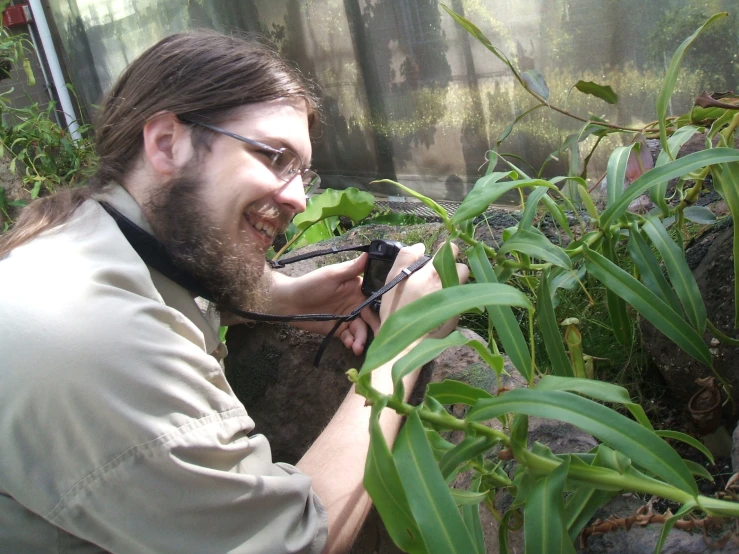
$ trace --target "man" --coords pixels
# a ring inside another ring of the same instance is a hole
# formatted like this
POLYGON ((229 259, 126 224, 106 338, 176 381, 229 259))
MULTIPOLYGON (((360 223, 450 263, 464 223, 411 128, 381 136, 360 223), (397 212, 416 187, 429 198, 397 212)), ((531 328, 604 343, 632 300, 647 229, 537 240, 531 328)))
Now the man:
MULTIPOLYGON (((211 552, 347 552, 370 506, 361 484, 368 441, 369 407, 351 390, 335 416, 296 467, 273 462, 266 438, 251 433, 255 425, 226 382, 219 362, 225 352, 217 337, 217 312, 199 308, 191 291, 144 263, 110 214, 120 214, 160 240, 176 266, 206 284, 217 304, 280 314, 326 312, 347 313, 364 299, 359 290, 364 257, 293 279, 266 273, 264 255, 272 240, 305 205, 304 185, 318 179, 310 169, 309 127, 316 118, 316 103, 298 74, 270 50, 250 42, 203 31, 171 36, 149 49, 125 71, 106 99, 97 130, 100 167, 88 189, 67 192, 31 205, 0 243, 0 511, 0 552, 198 553, 211 552)), ((379 317, 371 312, 339 330, 342 342, 359 354, 364 349, 368 326, 376 330, 392 311, 440 286, 430 263, 386 296, 379 317)), ((424 254, 421 244, 401 250, 391 276, 424 254)), ((373 386, 390 392, 390 364, 373 373, 373 386)), ((382 423, 389 441, 395 437, 401 420, 388 412, 382 423)), ((329 324, 313 324, 313 330, 327 332, 329 324)), ((411 390, 416 375, 409 377, 406 390, 411 390)))

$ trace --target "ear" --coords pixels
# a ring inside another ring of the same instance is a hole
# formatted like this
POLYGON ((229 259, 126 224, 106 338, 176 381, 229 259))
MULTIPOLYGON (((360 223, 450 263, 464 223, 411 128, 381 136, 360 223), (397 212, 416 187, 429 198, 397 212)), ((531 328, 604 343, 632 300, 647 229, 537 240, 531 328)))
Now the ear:
POLYGON ((158 174, 164 177, 170 177, 176 174, 190 159, 193 154, 193 150, 188 126, 180 122, 172 112, 161 112, 149 120, 143 128, 144 154, 151 168, 158 174))

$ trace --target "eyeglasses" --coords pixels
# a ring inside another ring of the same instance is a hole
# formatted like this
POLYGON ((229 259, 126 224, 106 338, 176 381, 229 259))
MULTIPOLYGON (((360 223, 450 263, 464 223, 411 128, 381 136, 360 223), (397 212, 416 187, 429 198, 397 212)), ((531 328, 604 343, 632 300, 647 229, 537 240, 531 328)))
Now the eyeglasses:
POLYGON ((293 151, 285 147, 277 149, 258 141, 241 136, 219 127, 210 124, 179 118, 185 123, 197 125, 248 144, 269 157, 271 168, 277 177, 285 182, 289 182, 299 174, 307 192, 319 186, 321 180, 318 174, 311 169, 303 167, 301 158, 293 151))

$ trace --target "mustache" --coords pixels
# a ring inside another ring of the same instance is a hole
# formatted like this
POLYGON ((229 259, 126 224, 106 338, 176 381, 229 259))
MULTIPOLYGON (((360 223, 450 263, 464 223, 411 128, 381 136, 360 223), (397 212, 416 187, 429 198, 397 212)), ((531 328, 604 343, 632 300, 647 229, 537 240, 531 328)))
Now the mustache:
POLYGON ((276 227, 279 233, 284 233, 293 218, 293 215, 280 208, 272 202, 266 201, 268 202, 260 202, 251 204, 246 210, 247 214, 269 221, 276 227))

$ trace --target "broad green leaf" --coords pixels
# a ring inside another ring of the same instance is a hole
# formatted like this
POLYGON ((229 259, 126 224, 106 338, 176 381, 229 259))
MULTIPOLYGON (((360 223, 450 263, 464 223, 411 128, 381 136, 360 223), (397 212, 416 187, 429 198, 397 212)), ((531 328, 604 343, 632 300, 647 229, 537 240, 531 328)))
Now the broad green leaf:
POLYGON ((727 13, 723 12, 712 16, 690 36, 683 41, 674 54, 672 58, 668 69, 666 73, 665 79, 657 101, 657 114, 659 122, 660 140, 663 149, 669 151, 669 146, 667 140, 666 123, 666 119, 670 101, 679 73, 682 58, 686 50, 704 29, 718 19, 727 15, 727 13))
POLYGON ((477 180, 473 188, 465 197, 451 219, 451 223, 456 225, 461 222, 475 217, 485 212, 491 203, 510 190, 517 187, 524 186, 521 181, 507 181, 499 183, 502 179, 507 178, 515 179, 517 176, 516 172, 511 171, 509 172, 493 172, 484 176, 477 180))
POLYGON ((387 179, 373 181, 369 184, 380 184, 385 183, 393 185, 402 190, 410 196, 419 200, 437 214, 441 218, 443 222, 447 222, 449 220, 448 211, 440 205, 431 199, 397 182, 387 179))
POLYGON ((616 148, 610 156, 607 166, 607 207, 613 205, 624 190, 624 185, 628 161, 635 144, 616 148))
POLYGON ((488 399, 494 396, 483 390, 458 381, 446 379, 440 383, 430 383, 427 387, 427 397, 431 397, 441 404, 460 404, 473 405, 480 399, 484 398, 488 399))
POLYGON ((733 256, 735 283, 734 308, 735 306, 734 324, 735 328, 739 328, 739 279, 735 277, 739 275, 739 162, 716 164, 711 169, 715 189, 721 194, 729 208, 734 222, 733 229, 733 256))
POLYGON ((575 88, 581 92, 594 96, 610 104, 616 104, 618 101, 618 96, 609 85, 600 85, 594 82, 580 80, 575 84, 575 88))
POLYGON ((692 501, 685 504, 676 512, 674 516, 666 520, 663 524, 658 541, 655 547, 655 554, 660 554, 668 535, 670 531, 677 521, 697 507, 695 502, 692 501))
POLYGON ((694 276, 688 265, 683 250, 671 238, 659 219, 653 216, 647 216, 643 229, 659 252, 662 257, 672 285, 686 312, 688 319, 696 330, 701 334, 705 331, 706 323, 706 309, 701 294, 694 276))
POLYGON ((457 271, 455 258, 449 240, 446 240, 435 255, 433 259, 433 265, 437 272, 441 280, 442 286, 445 288, 459 285, 459 277, 457 271))
POLYGON ((548 211, 557 222, 564 230, 570 238, 575 238, 571 230, 565 213, 562 207, 555 202, 552 198, 547 195, 543 195, 542 202, 548 211))
POLYGON ((628 404, 632 402, 626 389, 622 387, 606 382, 591 379, 573 378, 545 375, 536 385, 536 390, 557 390, 578 393, 593 399, 608 402, 622 404, 628 404))
POLYGON ((536 69, 533 69, 522 72, 521 77, 527 89, 533 92, 545 101, 548 101, 550 92, 545 80, 540 71, 536 69))
POLYGON ((600 215, 586 187, 582 185, 578 185, 577 189, 580 197, 587 211, 590 216, 594 221, 598 222, 600 218, 600 215))
POLYGON ((304 212, 295 216, 293 222, 299 230, 304 230, 317 222, 332 216, 346 216, 356 222, 368 216, 374 207, 374 198, 372 194, 351 187, 341 191, 327 189, 321 194, 311 198, 304 212))
MULTIPOLYGON (((438 431, 426 428, 426 433, 428 442, 434 453, 434 456, 437 462, 450 450, 456 446, 456 445, 441 437, 438 431)), ((442 406, 442 412, 446 412, 445 411, 442 406)))
POLYGON ((452 495, 436 464, 422 424, 417 412, 412 412, 398 435, 393 451, 394 458, 414 517, 429 553, 450 554, 454 553, 465 554, 476 552, 476 548, 466 527, 452 495))
POLYGON ((707 449, 705 445, 696 439, 684 433, 668 430, 658 430, 654 432, 661 437, 680 441, 685 443, 700 451, 709 460, 711 464, 715 463, 712 453, 707 449))
POLYGON ((467 419, 471 421, 485 421, 506 413, 523 413, 533 416, 562 421, 576 426, 589 433, 612 448, 622 453, 645 469, 657 475, 674 486, 694 495, 698 494, 697 486, 691 474, 678 454, 665 442, 651 431, 613 410, 595 402, 572 393, 560 391, 542 391, 535 389, 514 389, 491 399, 481 399, 468 412, 467 419))
POLYGON ((528 448, 528 439, 529 419, 526 414, 515 414, 511 428, 510 437, 514 452, 517 447, 522 448, 528 448))
MULTIPOLYGON (((606 297, 609 316, 611 321, 615 338, 621 344, 627 346, 631 344, 632 340, 632 331, 633 323, 626 310, 626 305, 623 299, 614 291, 609 287, 606 291, 606 297)), ((603 256, 615 265, 618 264, 616 249, 616 245, 618 241, 618 237, 607 237, 602 240, 603 256)))
POLYGON ((666 303, 677 313, 682 313, 682 306, 677 296, 670 286, 657 259, 643 237, 635 224, 631 226, 628 246, 631 257, 639 271, 642 280, 649 290, 656 294, 660 299, 666 303))
POLYGON ((549 286, 549 276, 548 272, 544 272, 540 277, 539 286, 537 294, 537 321, 543 337, 547 353, 551 364, 552 372, 556 375, 567 377, 573 377, 573 370, 566 352, 556 319, 549 286))
MULTIPOLYGON (((658 167, 677 157, 679 150, 699 129, 697 126, 687 125, 677 130, 668 140, 669 152, 661 149, 654 166, 658 167)), ((665 198, 667 187, 667 181, 663 181, 649 190, 649 195, 652 202, 661 209, 663 215, 667 215, 669 211, 665 198)))
POLYGON ((455 316, 477 306, 498 305, 514 306, 531 309, 531 303, 522 292, 508 285, 499 284, 475 283, 440 290, 432 293, 402 308, 390 316, 384 323, 367 352, 361 374, 367 373, 392 359, 411 343, 455 316))
POLYGON ((370 425, 370 445, 364 473, 364 487, 370 495, 377 510, 395 544, 399 546, 403 551, 421 554, 428 552, 413 515, 394 460, 385 440, 379 421, 380 415, 385 406, 386 402, 379 402, 372 406, 370 425))
POLYGON ((567 532, 563 494, 564 486, 569 466, 569 461, 561 463, 551 474, 539 478, 535 483, 527 499, 524 511, 525 525, 524 529, 526 554, 574 554, 575 550, 567 532))
POLYGON ((711 225, 716 223, 717 221, 716 215, 709 209, 703 206, 689 206, 683 210, 684 216, 689 220, 695 223, 706 225, 711 225))
MULTIPOLYGON (((511 308, 507 306, 488 305, 486 309, 495 328, 503 348, 513 364, 529 383, 532 375, 532 361, 527 343, 516 318, 511 308)), ((498 283, 498 280, 481 244, 467 251, 468 262, 477 283, 498 283)))
MULTIPOLYGON (((602 229, 606 229, 625 212, 631 202, 657 184, 668 181, 709 165, 719 164, 739 161, 739 151, 732 148, 723 147, 710 149, 696 152, 654 168, 642 175, 629 186, 613 205, 609 206, 600 216, 600 225, 602 229)), ((715 176, 715 168, 711 169, 715 176)))
POLYGON ((490 352, 486 345, 476 340, 467 338, 460 331, 455 331, 443 339, 427 338, 417 345, 407 354, 394 363, 392 371, 392 377, 394 385, 394 391, 393 396, 401 402, 404 398, 404 388, 402 379, 412 371, 430 362, 446 349, 450 347, 468 345, 476 350, 483 359, 497 374, 501 373, 504 363, 503 357, 490 352))
POLYGON ((714 479, 710 472, 703 466, 690 460, 685 459, 684 461, 686 465, 693 475, 697 477, 703 478, 710 482, 714 482, 714 479))
POLYGON ((570 259, 563 249, 553 244, 540 232, 536 232, 531 230, 519 229, 511 238, 503 243, 498 252, 501 255, 506 253, 515 252, 519 252, 527 255, 566 269, 571 269, 572 267, 570 259))
POLYGON ((689 354, 701 362, 711 367, 712 363, 711 355, 700 334, 695 331, 686 321, 667 304, 632 276, 602 256, 591 250, 586 248, 583 253, 586 260, 587 271, 605 284, 608 289, 613 291, 630 304, 643 316, 659 330, 689 354))
POLYGON ((454 448, 445 454, 439 464, 439 470, 445 479, 460 465, 487 451, 498 441, 485 436, 468 436, 463 440, 454 448))
POLYGON ((710 141, 720 132, 722 128, 730 123, 734 116, 736 112, 732 110, 726 110, 721 116, 714 121, 706 137, 708 146, 708 141, 710 141))
MULTIPOLYGON (((462 515, 465 525, 474 541, 477 548, 476 552, 479 554, 484 554, 486 550, 480 516, 480 504, 477 502, 473 504, 464 504, 462 507, 462 515)), ((480 493, 481 476, 477 475, 472 481, 469 490, 469 494, 483 494, 483 500, 487 492, 480 493)), ((455 496, 455 500, 459 504, 459 499, 455 496)))

